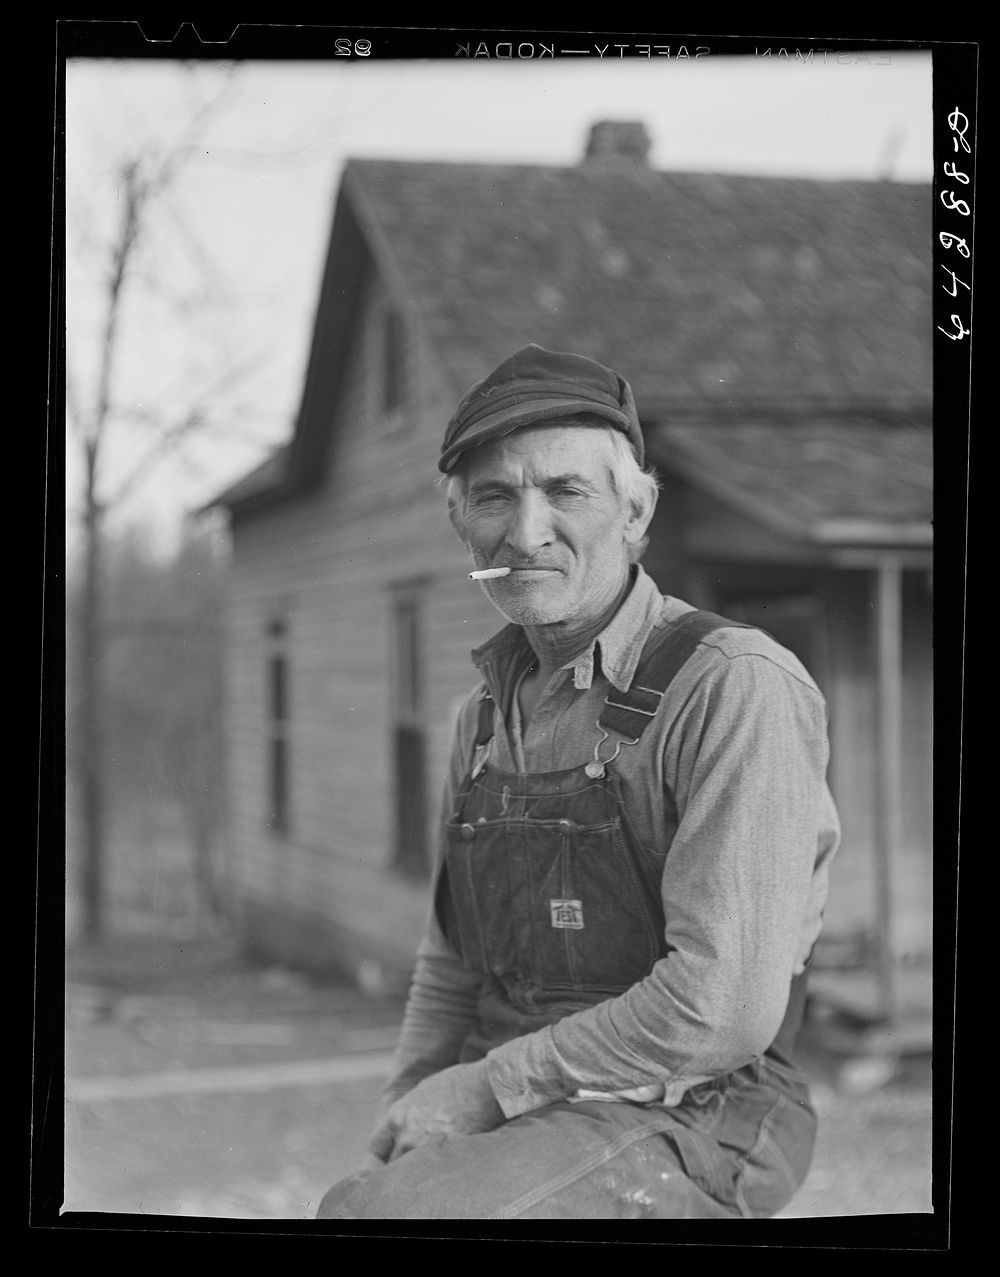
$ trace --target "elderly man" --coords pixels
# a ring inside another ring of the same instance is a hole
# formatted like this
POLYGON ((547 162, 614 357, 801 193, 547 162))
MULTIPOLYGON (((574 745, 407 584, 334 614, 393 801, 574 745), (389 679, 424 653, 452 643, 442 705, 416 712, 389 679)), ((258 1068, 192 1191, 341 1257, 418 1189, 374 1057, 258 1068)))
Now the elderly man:
POLYGON ((803 1010, 807 961, 820 927, 828 866, 838 841, 837 819, 825 780, 828 751, 824 699, 798 660, 768 636, 663 595, 639 565, 657 497, 629 384, 589 358, 527 346, 469 391, 447 427, 440 459, 452 523, 471 554, 482 587, 510 624, 473 656, 482 678, 460 713, 444 797, 442 843, 428 928, 418 958, 395 1062, 364 1167, 326 1193, 320 1219, 696 1218, 768 1216, 787 1204, 809 1168, 816 1119, 791 1051, 803 1010))

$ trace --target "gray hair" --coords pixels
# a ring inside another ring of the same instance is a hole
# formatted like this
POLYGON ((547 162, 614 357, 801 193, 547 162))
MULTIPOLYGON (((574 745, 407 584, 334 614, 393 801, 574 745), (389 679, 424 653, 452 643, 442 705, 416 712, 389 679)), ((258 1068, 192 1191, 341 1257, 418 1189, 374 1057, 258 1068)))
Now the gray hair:
MULTIPOLYGON (((626 435, 597 416, 582 414, 545 423, 557 426, 581 426, 599 430, 610 439, 613 455, 609 476, 612 489, 622 502, 636 509, 655 499, 660 487, 659 479, 653 467, 641 467, 626 435)), ((439 483, 444 490, 450 507, 461 508, 465 497, 465 476, 461 457, 448 474, 440 477, 439 483)), ((635 545, 629 547, 629 562, 638 563, 649 543, 648 535, 635 545)))

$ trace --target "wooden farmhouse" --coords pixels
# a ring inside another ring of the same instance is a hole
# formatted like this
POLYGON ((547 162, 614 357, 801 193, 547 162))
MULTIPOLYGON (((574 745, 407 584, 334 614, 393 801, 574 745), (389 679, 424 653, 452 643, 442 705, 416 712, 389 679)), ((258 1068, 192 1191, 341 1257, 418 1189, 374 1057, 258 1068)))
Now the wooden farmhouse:
POLYGON ((467 576, 468 562, 449 525, 435 462, 448 415, 470 385, 527 342, 597 357, 631 380, 662 493, 644 565, 665 592, 763 626, 803 657, 828 697, 832 744, 831 780, 844 825, 822 943, 842 961, 923 960, 931 950, 931 187, 884 181, 822 181, 653 171, 643 125, 608 121, 594 126, 579 164, 563 167, 351 159, 340 183, 295 433, 283 449, 217 499, 230 513, 232 551, 228 744, 230 893, 247 943, 275 960, 353 969, 365 961, 401 976, 408 971, 425 916, 438 801, 456 702, 476 681, 468 653, 505 623, 467 576))

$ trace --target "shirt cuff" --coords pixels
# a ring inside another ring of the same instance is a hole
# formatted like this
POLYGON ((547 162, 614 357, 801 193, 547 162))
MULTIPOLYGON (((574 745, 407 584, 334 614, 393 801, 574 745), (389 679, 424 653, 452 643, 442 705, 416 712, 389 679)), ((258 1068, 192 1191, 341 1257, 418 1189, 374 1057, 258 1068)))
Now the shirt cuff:
POLYGON ((550 1026, 512 1040, 490 1051, 486 1056, 487 1074, 498 1103, 508 1120, 566 1098, 569 1093, 555 1063, 555 1052, 550 1026))

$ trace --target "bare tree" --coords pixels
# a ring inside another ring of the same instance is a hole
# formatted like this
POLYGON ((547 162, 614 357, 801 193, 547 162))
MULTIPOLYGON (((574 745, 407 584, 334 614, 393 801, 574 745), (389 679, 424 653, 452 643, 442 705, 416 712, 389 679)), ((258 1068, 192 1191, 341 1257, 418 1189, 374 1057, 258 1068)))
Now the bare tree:
MULTIPOLYGON (((104 908, 125 907, 123 919, 212 925, 225 918, 220 841, 224 810, 223 763, 225 744, 222 716, 224 641, 218 603, 228 566, 217 528, 193 521, 186 524, 177 551, 167 555, 138 523, 107 537, 103 549, 99 648, 103 681, 100 709, 109 766, 101 776, 101 797, 107 802, 109 835, 101 869, 104 908)), ((81 575, 67 592, 68 649, 79 652, 86 581, 81 575)), ((82 772, 82 760, 73 756, 73 768, 82 772)))
MULTIPOLYGON (((199 148, 198 143, 213 116, 224 106, 228 86, 191 111, 176 141, 164 148, 145 142, 122 154, 115 168, 120 217, 111 237, 102 243, 93 234, 83 240, 80 251, 90 254, 102 273, 103 307, 99 339, 93 350, 97 365, 91 393, 86 395, 68 366, 66 390, 67 413, 81 449, 82 584, 79 609, 75 758, 79 776, 83 929, 86 938, 97 939, 104 929, 104 873, 106 846, 105 634, 104 630, 103 557, 107 521, 158 463, 208 425, 204 405, 223 388, 235 384, 251 364, 249 359, 216 367, 213 377, 186 386, 183 397, 166 409, 145 405, 137 410, 120 390, 124 338, 130 322, 129 303, 135 307, 158 290, 169 293, 174 281, 158 278, 155 256, 142 251, 154 236, 160 246, 168 238, 174 251, 196 255, 196 266, 204 267, 204 251, 183 221, 170 222, 168 194, 199 148), (103 468, 112 426, 126 419, 138 425, 144 439, 129 471, 110 485, 103 468)), ((191 296, 185 296, 180 322, 190 330, 191 296)))

